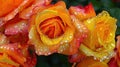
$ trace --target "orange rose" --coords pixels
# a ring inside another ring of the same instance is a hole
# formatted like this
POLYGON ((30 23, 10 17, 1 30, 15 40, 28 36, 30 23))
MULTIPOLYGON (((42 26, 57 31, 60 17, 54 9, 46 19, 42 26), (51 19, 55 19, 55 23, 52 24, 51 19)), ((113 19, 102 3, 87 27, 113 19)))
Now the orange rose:
POLYGON ((34 45, 35 47, 36 53, 39 55, 48 55, 55 52, 59 52, 59 53, 63 52, 66 48, 67 47, 69 46, 69 42, 71 42, 73 38, 74 34, 74 28, 72 24, 70 16, 67 10, 64 2, 62 1, 58 2, 58 3, 54 5, 49 8, 37 13, 34 17, 33 15, 32 21, 30 25, 29 35, 30 43, 34 45))
POLYGON ((89 29, 89 33, 87 38, 82 42, 84 43, 80 46, 80 50, 84 52, 87 56, 94 56, 96 58, 101 60, 110 59, 114 53, 115 43, 115 39, 116 23, 116 19, 111 17, 110 16, 108 13, 109 12, 103 11, 102 13, 98 14, 98 16, 92 18, 85 21, 84 23, 87 27, 89 29))

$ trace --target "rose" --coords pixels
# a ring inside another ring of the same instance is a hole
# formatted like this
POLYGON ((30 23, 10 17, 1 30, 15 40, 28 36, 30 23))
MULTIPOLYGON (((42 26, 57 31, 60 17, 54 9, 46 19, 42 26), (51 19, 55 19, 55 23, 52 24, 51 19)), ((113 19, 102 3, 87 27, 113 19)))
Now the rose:
POLYGON ((88 37, 84 40, 82 45, 80 46, 80 50, 84 52, 87 56, 93 56, 97 59, 102 60, 109 59, 113 56, 114 52, 115 45, 115 41, 114 37, 115 39, 116 24, 116 19, 111 17, 110 16, 108 13, 109 12, 103 11, 102 13, 98 14, 98 16, 92 18, 85 21, 84 23, 87 27, 89 29, 89 33, 88 37))
POLYGON ((62 1, 59 2, 49 8, 37 13, 37 14, 33 16, 30 26, 29 33, 29 37, 30 41, 29 42, 35 46, 36 53, 39 55, 48 55, 52 53, 57 52, 61 53, 69 46, 69 42, 71 42, 73 38, 74 32, 74 25, 73 27, 72 22, 69 14, 67 10, 64 2, 62 1))

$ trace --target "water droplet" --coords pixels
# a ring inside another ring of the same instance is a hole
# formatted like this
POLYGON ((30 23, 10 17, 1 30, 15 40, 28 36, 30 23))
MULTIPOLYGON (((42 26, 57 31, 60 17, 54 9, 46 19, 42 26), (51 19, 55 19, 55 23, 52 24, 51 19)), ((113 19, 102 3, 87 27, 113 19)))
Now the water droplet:
POLYGON ((95 60, 98 58, 94 57, 94 61, 95 60))
POLYGON ((40 55, 43 53, 39 52, 37 53, 40 55))
POLYGON ((0 47, 2 50, 3 48, 3 46, 0 47))
POLYGON ((73 13, 76 15, 79 13, 75 12, 73 13))
POLYGON ((63 42, 67 43, 69 41, 66 40, 63 42))
POLYGON ((52 53, 48 52, 48 56, 49 55, 52 53))
POLYGON ((14 51, 14 48, 9 48, 13 51, 14 51))
POLYGON ((8 50, 10 50, 10 48, 8 47, 5 48, 8 50))
POLYGON ((43 54, 46 56, 48 56, 48 53, 43 54))

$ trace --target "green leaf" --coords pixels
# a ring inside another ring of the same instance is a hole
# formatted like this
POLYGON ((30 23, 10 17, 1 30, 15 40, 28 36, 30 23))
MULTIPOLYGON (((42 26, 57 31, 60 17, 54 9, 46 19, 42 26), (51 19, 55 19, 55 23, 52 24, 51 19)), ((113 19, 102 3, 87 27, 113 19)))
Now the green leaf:
POLYGON ((120 35, 120 27, 118 27, 117 26, 116 35, 120 35))
POLYGON ((89 2, 89 0, 64 0, 65 4, 66 3, 68 9, 71 5, 72 6, 83 5, 83 6, 88 4, 89 2))
POLYGON ((95 0, 91 0, 92 3, 94 7, 95 11, 99 11, 102 7, 102 3, 99 1, 95 0))
POLYGON ((111 1, 113 0, 100 0, 102 4, 102 6, 107 8, 111 8, 115 6, 113 2, 111 1))

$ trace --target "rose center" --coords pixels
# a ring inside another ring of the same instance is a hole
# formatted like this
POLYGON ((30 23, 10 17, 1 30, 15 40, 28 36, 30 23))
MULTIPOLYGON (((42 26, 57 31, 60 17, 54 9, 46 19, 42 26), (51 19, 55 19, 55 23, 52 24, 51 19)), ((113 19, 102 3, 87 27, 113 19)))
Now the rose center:
POLYGON ((65 30, 65 26, 63 22, 60 17, 52 17, 54 18, 50 18, 45 20, 41 23, 39 27, 41 28, 39 29, 43 32, 42 33, 46 35, 50 38, 55 38, 62 35, 63 34, 65 30))

